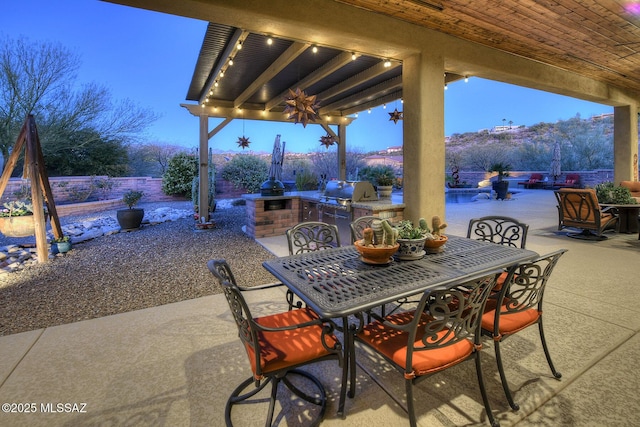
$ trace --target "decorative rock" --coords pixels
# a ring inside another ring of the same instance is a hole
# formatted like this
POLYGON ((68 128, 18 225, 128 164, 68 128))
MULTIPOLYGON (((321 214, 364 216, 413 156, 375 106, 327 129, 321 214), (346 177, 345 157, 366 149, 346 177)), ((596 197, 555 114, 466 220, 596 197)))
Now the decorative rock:
MULTIPOLYGON (((115 217, 104 217, 91 220, 87 220, 77 223, 63 225, 62 228, 63 235, 69 235, 73 244, 93 239, 105 235, 109 235, 122 232, 115 217)), ((22 269, 37 262, 37 249, 34 247, 24 248, 18 245, 8 245, 0 248, 0 274, 17 271, 22 269)), ((183 218, 189 217, 193 215, 193 211, 187 210, 174 209, 169 207, 162 207, 145 213, 145 217, 143 223, 151 225, 158 224, 168 221, 174 221, 183 218)), ((49 230, 47 233, 47 241, 53 240, 53 233, 49 230)), ((50 254, 48 259, 53 259, 58 256, 65 256, 65 254, 50 254)))

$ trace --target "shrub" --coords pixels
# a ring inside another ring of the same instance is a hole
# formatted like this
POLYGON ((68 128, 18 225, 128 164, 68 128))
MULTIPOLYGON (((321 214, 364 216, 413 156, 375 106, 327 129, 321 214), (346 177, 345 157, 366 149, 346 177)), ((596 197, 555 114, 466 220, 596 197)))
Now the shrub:
POLYGON ((386 165, 374 165, 370 166, 367 166, 361 169, 360 175, 363 180, 369 180, 373 185, 380 186, 390 186, 396 184, 396 177, 394 169, 390 166, 386 165))
POLYGON ((243 188, 249 193, 259 193, 261 184, 268 179, 269 166, 266 161, 255 155, 242 154, 234 157, 229 162, 225 164, 222 170, 222 178, 229 181, 237 188, 243 188))
POLYGON ((625 187, 617 186, 612 182, 604 182, 595 186, 597 200, 598 198, 599 203, 616 204, 635 204, 636 200, 632 197, 629 189, 625 187))
POLYGON ((296 188, 298 191, 302 191, 315 190, 318 188, 318 179, 315 173, 306 171, 302 171, 297 173, 295 178, 296 188))
POLYGON ((165 173, 162 179, 162 189, 165 194, 170 195, 179 195, 191 198, 192 184, 193 178, 197 176, 198 172, 198 161, 196 156, 185 153, 178 153, 170 159, 165 173))

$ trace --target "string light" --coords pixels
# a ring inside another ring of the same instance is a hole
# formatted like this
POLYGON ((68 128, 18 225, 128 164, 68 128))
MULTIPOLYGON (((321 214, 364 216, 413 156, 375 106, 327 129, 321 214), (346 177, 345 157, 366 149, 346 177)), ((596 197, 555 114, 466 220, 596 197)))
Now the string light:
POLYGON ((221 70, 219 76, 220 78, 224 77, 224 71, 221 70))
POLYGON ((351 58, 352 60, 356 60, 357 57, 355 53, 352 53, 351 58))
POLYGON ((267 38, 267 43, 268 45, 272 45, 273 43, 273 39, 270 37, 267 38))
POLYGON ((469 79, 468 76, 465 76, 464 81, 466 83, 468 83, 469 79))
POLYGON ((230 58, 228 64, 230 65, 228 66, 232 66, 234 62, 233 63, 233 58, 230 58))
POLYGON ((370 107, 368 110, 369 115, 370 114, 372 110, 371 109, 370 107))
POLYGON ((312 52, 315 53, 317 53, 318 49, 317 46, 314 45, 312 48, 312 52))
POLYGON ((384 67, 387 68, 389 68, 391 65, 391 61, 387 59, 386 59, 384 63, 384 67))
POLYGON ((237 49, 240 50, 242 49, 242 42, 238 42, 237 45, 237 49))
POLYGON ((383 104, 383 109, 386 109, 386 104, 383 104))

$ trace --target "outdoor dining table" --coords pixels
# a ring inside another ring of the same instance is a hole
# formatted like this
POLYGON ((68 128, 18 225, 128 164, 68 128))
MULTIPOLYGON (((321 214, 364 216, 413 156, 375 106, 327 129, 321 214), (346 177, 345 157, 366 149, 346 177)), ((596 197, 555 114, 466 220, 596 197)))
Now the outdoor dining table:
MULTIPOLYGON (((515 264, 532 260, 538 256, 536 252, 452 235, 448 235, 448 241, 441 253, 425 255, 422 259, 407 261, 394 259, 385 265, 370 265, 361 260, 359 252, 351 245, 271 259, 263 262, 263 266, 300 298, 322 318, 342 318, 345 335, 344 351, 346 356, 350 354, 352 343, 349 336, 348 316, 355 315, 362 323, 362 314, 372 309, 431 289, 450 286, 482 277, 515 264)), ((343 385, 338 413, 344 414, 344 389, 343 385)))

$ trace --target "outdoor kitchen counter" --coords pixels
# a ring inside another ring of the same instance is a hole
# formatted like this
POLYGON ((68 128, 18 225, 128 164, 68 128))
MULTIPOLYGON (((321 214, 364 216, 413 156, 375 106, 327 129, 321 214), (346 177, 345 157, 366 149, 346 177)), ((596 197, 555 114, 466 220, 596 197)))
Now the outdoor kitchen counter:
MULTIPOLYGON (((321 211, 318 207, 324 202, 323 193, 316 191, 290 191, 281 196, 263 196, 259 194, 246 194, 242 196, 246 203, 247 222, 246 231, 252 238, 257 238, 284 235, 286 230, 302 221, 315 220, 322 220, 321 211)), ((351 203, 351 215, 353 219, 363 216, 373 215, 389 219, 394 223, 403 219, 404 205, 401 195, 392 195, 392 201, 377 201, 357 202, 351 203)))

